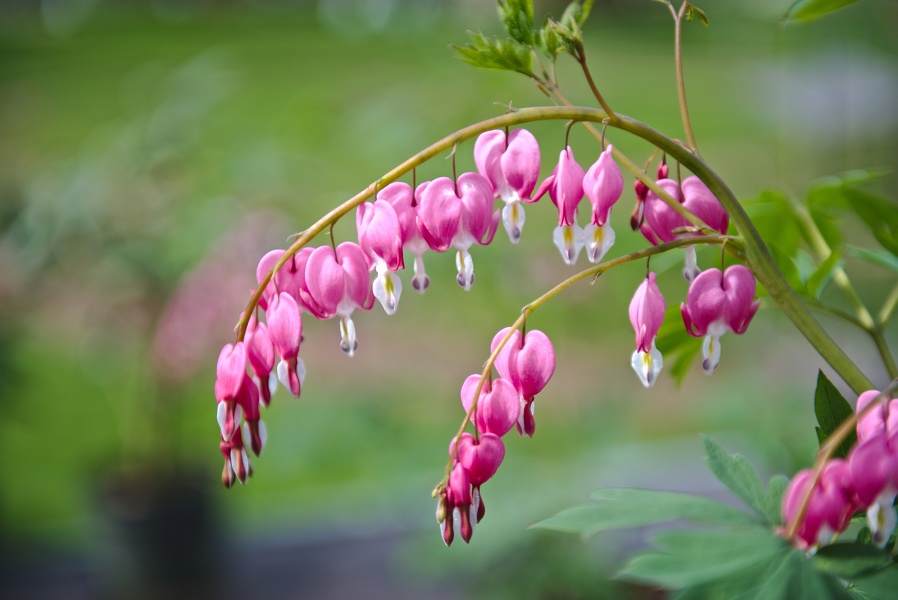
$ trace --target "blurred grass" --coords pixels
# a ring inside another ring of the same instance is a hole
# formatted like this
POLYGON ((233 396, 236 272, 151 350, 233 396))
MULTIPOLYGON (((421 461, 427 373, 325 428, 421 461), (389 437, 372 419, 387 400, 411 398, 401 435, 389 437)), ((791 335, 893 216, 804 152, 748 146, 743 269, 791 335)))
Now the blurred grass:
MULTIPOLYGON (((495 103, 540 104, 546 100, 521 76, 473 70, 455 59, 447 44, 463 42, 465 28, 494 29, 494 17, 448 11, 420 28, 396 18, 383 31, 338 35, 307 10, 268 14, 231 6, 174 24, 135 6, 103 6, 82 28, 62 38, 47 35, 28 11, 13 12, 0 28, 0 185, 6 227, 3 238, 19 285, 0 304, 16 314, 14 327, 4 332, 0 453, 8 459, 0 499, 0 519, 15 536, 85 543, 96 514, 96 484, 106 470, 141 457, 158 453, 177 463, 201 465, 213 486, 220 468, 211 389, 217 348, 231 336, 227 326, 210 333, 202 370, 178 388, 160 386, 146 358, 158 315, 177 283, 227 228, 259 208, 280 211, 272 248, 399 162, 457 127, 503 112, 495 103)), ((271 438, 248 488, 214 493, 230 527, 241 531, 404 522, 434 530, 422 547, 437 541, 429 492, 442 475, 448 441, 462 417, 456 389, 466 375, 480 369, 493 334, 513 320, 524 303, 574 270, 562 265, 551 242, 554 209, 546 202, 530 207, 522 245, 512 248, 500 232, 491 249, 473 249, 478 281, 469 295, 456 288, 451 256, 427 256, 433 286, 422 299, 408 289, 397 316, 359 315, 360 355, 351 361, 339 354, 334 323, 307 323, 304 356, 310 374, 299 402, 278 393, 265 417, 271 438)), ((779 315, 762 313, 744 339, 727 336, 720 371, 710 380, 694 370, 681 390, 664 381, 646 393, 627 365, 633 341, 625 309, 644 267, 633 265, 569 292, 533 317, 529 326, 546 330, 560 355, 555 379, 537 402, 538 435, 532 440, 509 440, 507 462, 484 494, 491 511, 470 551, 475 556, 501 552, 531 535, 523 526, 585 497, 589 490, 606 485, 713 486, 702 474, 698 431, 719 432, 768 471, 792 471, 809 460, 814 444, 811 397, 818 361, 779 315), (681 465, 682 479, 653 465, 652 453, 681 465)), ((769 1, 750 8, 731 0, 708 9, 713 26, 687 28, 687 84, 697 137, 704 154, 745 198, 770 185, 802 190, 809 179, 850 168, 895 165, 898 120, 871 123, 825 110, 843 96, 881 117, 866 94, 896 88, 894 5, 876 1, 810 27, 779 30, 769 1), (854 92, 835 80, 798 77, 830 67, 868 73, 854 92), (830 94, 820 121, 795 123, 791 104, 830 94)), ((658 8, 634 10, 628 1, 597 7, 587 30, 591 63, 612 106, 678 136, 669 24, 658 8)), ((563 140, 564 124, 534 124, 543 152, 543 176, 549 172, 563 140)), ((615 212, 619 254, 642 246, 642 239, 628 233, 629 193, 615 212)), ((661 280, 669 305, 679 302, 687 290, 673 261, 661 280)), ((576 102, 590 102, 571 63, 562 63, 558 76, 576 102)), ((587 133, 574 129, 572 141, 581 164, 590 164, 598 151, 587 133)), ((640 164, 651 150, 639 141, 614 136, 613 142, 640 164)), ((449 163, 437 159, 418 170, 418 181, 448 173, 449 163)), ((869 365, 872 354, 861 340, 836 332, 869 365)), ((469 144, 459 153, 459 169, 473 168, 469 144)), ((355 235, 351 220, 335 228, 341 240, 355 235)), ((252 287, 254 256, 247 256, 246 289, 252 287)), ((235 318, 245 299, 229 298, 235 318)))

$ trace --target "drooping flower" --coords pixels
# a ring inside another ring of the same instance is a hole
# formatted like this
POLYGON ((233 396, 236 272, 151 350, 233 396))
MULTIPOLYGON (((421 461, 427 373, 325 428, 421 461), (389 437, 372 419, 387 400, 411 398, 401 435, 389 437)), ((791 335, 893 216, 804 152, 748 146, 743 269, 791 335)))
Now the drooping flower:
POLYGON ((695 337, 704 337, 703 348, 703 368, 709 375, 716 369, 720 358, 719 338, 729 330, 737 334, 743 334, 758 309, 760 301, 754 299, 756 288, 754 276, 749 269, 741 265, 730 266, 723 274, 719 269, 714 268, 704 271, 693 280, 688 291, 686 302, 681 304, 681 313, 688 333, 695 337))
MULTIPOLYGON (((278 293, 287 293, 292 296, 301 310, 312 311, 309 307, 309 294, 305 279, 305 267, 308 259, 315 248, 306 246, 290 257, 276 273, 265 289, 259 303, 260 307, 265 310, 271 297, 278 293)), ((280 248, 269 252, 258 263, 256 273, 257 280, 259 283, 283 255, 285 251, 280 248)))
POLYGON ((469 433, 463 433, 458 442, 457 460, 467 472, 472 489, 471 521, 478 524, 485 516, 485 506, 482 499, 481 486, 495 475, 505 456, 505 447, 499 436, 491 433, 484 433, 478 438, 469 433))
POLYGON ((612 156, 613 148, 609 143, 597 160, 586 173, 583 179, 583 188, 592 205, 592 216, 590 222, 584 229, 584 242, 590 262, 598 263, 613 245, 615 240, 615 233, 608 220, 611 208, 621 196, 623 191, 623 178, 619 169, 612 156))
MULTIPOLYGON (((501 378, 491 381, 485 381, 471 421, 479 433, 492 433, 502 438, 518 421, 521 409, 518 393, 513 385, 507 380, 501 378)), ((480 381, 480 375, 476 374, 468 376, 462 386, 460 396, 465 411, 470 412, 474 394, 480 381)))
POLYGON ((305 378, 306 370, 303 361, 298 357, 302 336, 302 324, 301 315, 297 304, 291 295, 285 292, 272 296, 266 315, 268 322, 268 331, 275 350, 280 359, 277 368, 277 378, 282 384, 293 396, 298 398, 301 393, 301 386, 305 378))
POLYGON ((217 403, 217 419, 220 426, 222 438, 227 442, 239 427, 243 415, 239 405, 241 396, 247 392, 243 389, 246 376, 246 349, 243 341, 235 344, 227 344, 221 350, 216 369, 217 375, 214 387, 214 391, 217 403))
MULTIPOLYGON (((519 433, 532 437, 535 431, 534 411, 535 407, 535 396, 544 389, 554 373, 556 362, 554 347, 546 334, 538 330, 530 330, 522 337, 519 331, 514 331, 512 336, 499 353, 494 364, 500 376, 510 382, 517 391, 521 406, 518 427, 519 433)), ((495 335, 491 343, 491 352, 495 351, 502 339, 507 335, 509 328, 504 328, 495 335)))
MULTIPOLYGON (((884 432, 888 435, 898 433, 898 399, 893 399, 887 402, 881 402, 878 408, 874 408, 859 418, 856 429, 859 443, 874 435, 884 432)), ((870 390, 859 395, 856 406, 856 412, 861 413, 872 402, 880 396, 880 391, 870 390)))
POLYGON ((469 172, 461 174, 455 182, 447 177, 440 177, 426 184, 420 194, 418 213, 421 234, 433 251, 444 252, 451 246, 457 249, 456 264, 458 271, 457 282, 464 290, 470 290, 474 280, 473 261, 468 250, 474 243, 485 245, 490 243, 498 226, 499 212, 493 212, 493 195, 491 185, 487 179, 478 173, 469 172))
POLYGON ((247 478, 253 474, 252 466, 245 449, 241 432, 238 427, 233 436, 226 440, 223 437, 220 442, 220 450, 225 460, 224 467, 222 473, 222 483, 228 488, 232 487, 236 480, 245 485, 247 478))
POLYGON ((559 212, 558 226, 554 232, 554 241, 566 263, 570 265, 575 264, 583 245, 583 229, 576 223, 577 209, 583 197, 583 185, 584 171, 574 158, 573 150, 569 146, 560 152, 558 162, 551 175, 541 183, 533 199, 538 200, 547 192, 559 212))
POLYGON ((885 545, 896 526, 896 513, 893 505, 898 491, 898 432, 889 434, 884 429, 870 435, 851 450, 848 457, 851 475, 857 495, 860 508, 867 510, 867 520, 875 542, 881 547, 885 545))
POLYGON ((695 175, 683 179, 681 186, 683 206, 700 219, 711 228, 722 234, 726 234, 729 221, 728 216, 720 202, 707 186, 695 175))
POLYGON ((369 310, 373 304, 374 299, 369 282, 369 271, 364 253, 358 245, 351 242, 344 242, 335 249, 325 246, 316 249, 310 255, 306 264, 305 279, 310 295, 310 310, 318 319, 328 319, 336 316, 340 316, 341 348, 348 356, 353 356, 358 344, 351 315, 356 309, 369 310))
POLYGON ((259 390, 260 400, 265 407, 269 406, 271 397, 277 387, 277 375, 273 372, 275 364, 275 348, 266 324, 257 322, 255 317, 251 317, 247 327, 244 341, 246 348, 248 362, 253 372, 253 380, 259 390))
MULTIPOLYGON (((377 194, 377 199, 388 201, 393 208, 398 218, 403 249, 409 251, 415 256, 412 283, 412 288, 423 294, 429 286, 430 280, 426 273, 422 255, 430 248, 420 232, 418 213, 419 204, 416 200, 416 192, 407 184, 403 182, 395 182, 388 185, 377 194)), ((420 184, 419 190, 428 182, 420 184)))
POLYGON ((378 272, 372 287, 374 295, 389 316, 395 313, 402 289, 400 280, 394 271, 404 268, 403 247, 400 222, 395 210, 391 204, 382 198, 372 203, 363 203, 357 208, 356 218, 359 244, 369 261, 370 267, 378 272))
POLYGON ((516 129, 506 136, 505 130, 496 130, 483 133, 476 140, 474 150, 474 158, 479 172, 488 179, 493 189, 496 199, 501 199, 506 204, 502 212, 503 224, 512 243, 518 243, 525 220, 525 212, 521 203, 529 203, 534 201, 530 197, 538 180, 540 165, 540 151, 536 138, 526 129, 516 129))
MULTIPOLYGON (((857 508, 852 475, 846 462, 840 459, 833 459, 827 464, 811 494, 803 520, 797 530, 797 536, 802 548, 807 550, 819 545, 829 543, 835 534, 844 530, 848 525, 852 515, 857 508)), ((813 470, 805 469, 796 474, 790 482, 784 495, 782 510, 784 521, 787 525, 793 522, 797 517, 803 500, 813 479, 813 470)))
POLYGON ((636 335, 636 348, 631 358, 631 366, 637 374, 645 387, 651 387, 655 382, 663 366, 662 356, 655 344, 655 338, 663 321, 666 307, 665 301, 656 282, 656 274, 652 271, 637 289, 629 306, 629 318, 636 335))

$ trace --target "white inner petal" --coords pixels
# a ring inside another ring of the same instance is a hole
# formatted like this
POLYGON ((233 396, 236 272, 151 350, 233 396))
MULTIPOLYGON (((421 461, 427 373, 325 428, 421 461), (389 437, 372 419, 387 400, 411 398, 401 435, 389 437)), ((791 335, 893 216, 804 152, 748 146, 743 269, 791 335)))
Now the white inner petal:
POLYGON ((523 226, 525 221, 525 213, 524 208, 515 194, 513 198, 506 200, 507 204, 502 211, 503 224, 511 242, 515 244, 519 243, 523 226))
POLYGON ((574 265, 584 245, 583 236, 583 230, 576 223, 571 226, 559 226, 555 228, 553 235, 553 239, 556 246, 559 250, 565 263, 569 265, 574 265))

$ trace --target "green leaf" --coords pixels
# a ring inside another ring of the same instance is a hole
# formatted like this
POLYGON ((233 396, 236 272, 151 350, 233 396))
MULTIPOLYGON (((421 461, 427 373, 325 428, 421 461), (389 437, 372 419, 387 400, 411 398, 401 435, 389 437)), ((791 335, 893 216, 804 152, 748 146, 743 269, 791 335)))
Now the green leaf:
POLYGON ((870 576, 853 581, 849 591, 852 597, 867 600, 893 600, 898 589, 898 566, 894 565, 886 569, 881 570, 870 576))
POLYGON ((849 245, 847 248, 851 254, 866 261, 892 270, 898 272, 898 257, 890 253, 877 250, 872 250, 849 245))
MULTIPOLYGON (((782 474, 772 477, 769 483, 769 490, 770 500, 772 504, 778 507, 782 506, 783 500, 790 478, 782 474)), ((779 513, 776 525, 782 525, 781 513, 779 513)))
POLYGON ((622 578, 659 585, 673 589, 680 589, 702 584, 740 573, 757 565, 769 564, 775 560, 779 562, 790 549, 785 541, 763 527, 743 530, 706 531, 675 531, 658 534, 653 540, 659 549, 638 554, 632 558, 619 574, 622 578))
POLYGON ((807 281, 806 286, 808 292, 813 298, 818 299, 833 277, 833 271, 841 265, 841 255, 837 252, 832 252, 829 257, 820 264, 810 276, 807 281))
POLYGON ((781 249, 776 245, 771 243, 769 246, 775 262, 787 282, 797 293, 802 294, 805 290, 805 285, 798 266, 794 258, 781 249))
POLYGON ((898 203, 863 189, 845 186, 842 190, 850 208, 861 218, 871 231, 876 239, 883 247, 894 255, 898 256, 898 203))
POLYGON ((729 600, 842 600, 850 597, 839 582, 830 576, 814 570, 805 556, 796 550, 788 550, 780 555, 776 555, 770 560, 752 567, 705 584, 687 589, 675 596, 675 600, 706 600, 710 599, 729 600))
POLYGON ((711 438, 703 435, 708 464, 713 474, 735 495, 762 517, 771 525, 778 525, 780 521, 780 505, 772 500, 757 474, 745 458, 739 455, 731 455, 711 438))
POLYGON ((755 225, 765 240, 776 240, 776 245, 784 256, 792 257, 802 241, 802 233, 797 220, 794 216, 794 209, 788 196, 777 190, 765 190, 755 199, 746 202, 745 207, 755 225))
POLYGON ((502 40, 495 38, 489 39, 481 33, 469 32, 471 43, 463 47, 451 46, 456 50, 463 61, 476 67, 483 68, 515 71, 532 77, 532 57, 529 49, 525 45, 513 40, 502 40))
MULTIPOLYGON (((822 445, 825 441, 843 422, 854 414, 854 410, 849 403, 821 371, 818 374, 817 384, 815 392, 815 412, 819 426, 817 429, 818 439, 822 445)), ((835 452, 834 457, 846 458, 850 448, 856 444, 857 440, 856 432, 852 431, 846 438, 835 452)))
POLYGON ((874 574, 892 564, 891 555, 872 545, 856 543, 838 543, 822 547, 811 559, 812 565, 817 569, 831 574, 842 579, 853 580, 874 574))
POLYGON ((590 535, 607 530, 630 528, 680 519, 707 525, 757 525, 757 521, 746 513, 734 507, 694 495, 673 492, 637 489, 607 489, 595 491, 592 495, 594 503, 569 508, 530 527, 590 535))
POLYGON ((686 19, 690 22, 697 18, 700 23, 704 26, 709 26, 710 22, 706 14, 702 10, 695 6, 690 3, 687 7, 685 15, 686 19))
POLYGON ((786 15, 787 21, 809 21, 823 16, 838 9, 853 3, 858 0, 796 0, 789 9, 786 15))
POLYGON ((527 46, 533 45, 534 39, 534 28, 533 5, 532 0, 507 0, 504 2, 499 2, 498 7, 499 15, 509 36, 516 41, 527 46))

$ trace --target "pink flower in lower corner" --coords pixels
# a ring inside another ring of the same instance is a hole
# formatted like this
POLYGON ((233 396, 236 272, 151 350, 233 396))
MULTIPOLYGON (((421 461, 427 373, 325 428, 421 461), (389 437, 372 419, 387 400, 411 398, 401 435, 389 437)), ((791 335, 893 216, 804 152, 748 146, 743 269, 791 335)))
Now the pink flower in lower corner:
POLYGON ((558 226, 554 232, 554 242, 560 251, 565 264, 574 265, 583 246, 583 230, 576 222, 578 207, 584 195, 583 185, 584 171, 575 159, 572 150, 569 146, 560 152, 558 162, 551 175, 541 183, 533 199, 538 200, 547 192, 559 211, 558 226))
POLYGON ((741 265, 730 266, 723 274, 719 269, 714 268, 704 271, 693 280, 688 291, 686 302, 681 305, 681 313, 688 333, 695 337, 704 337, 703 348, 703 369, 710 375, 718 367, 720 356, 719 338, 729 331, 739 334, 744 333, 759 307, 759 300, 755 300, 756 285, 754 276, 749 269, 741 265))
POLYGON ((590 262, 598 263, 613 245, 615 241, 615 233, 608 221, 611 209, 622 195, 624 182, 621 173, 612 156, 613 148, 610 143, 595 162, 587 171, 583 179, 584 192, 592 204, 592 216, 589 224, 583 229, 584 242, 590 262))
POLYGON ((536 138, 526 129, 516 129, 508 134, 503 130, 496 130, 483 133, 476 140, 474 150, 474 158, 479 172, 488 179, 493 189, 495 197, 506 203, 502 213, 502 220, 511 242, 515 244, 519 242, 525 219, 525 213, 522 204, 533 202, 531 195, 538 180, 540 168, 540 151, 536 138))
MULTIPOLYGON (((853 485, 852 475, 846 462, 840 459, 833 459, 826 465, 810 497, 804 518, 796 532, 802 549, 808 550, 831 541, 834 535, 842 531, 847 527, 854 512, 858 507, 853 485)), ((796 474, 790 482, 784 495, 782 510, 784 522, 787 526, 797 518, 801 506, 813 477, 813 470, 805 469, 796 474)))
POLYGON ((656 282, 656 274, 652 271, 638 288, 629 306, 629 317, 636 335, 636 348, 631 358, 631 365, 645 387, 653 386, 663 366, 663 359, 655 344, 655 338, 663 321, 666 308, 666 303, 656 282))
POLYGON ((848 456, 848 463, 858 500, 859 508, 866 510, 868 524, 876 544, 883 547, 895 529, 897 520, 894 505, 898 489, 898 432, 889 434, 884 429, 870 435, 851 450, 848 456))

